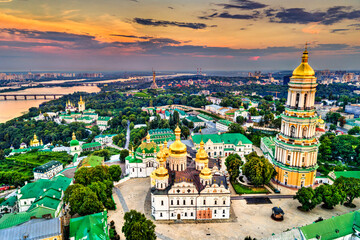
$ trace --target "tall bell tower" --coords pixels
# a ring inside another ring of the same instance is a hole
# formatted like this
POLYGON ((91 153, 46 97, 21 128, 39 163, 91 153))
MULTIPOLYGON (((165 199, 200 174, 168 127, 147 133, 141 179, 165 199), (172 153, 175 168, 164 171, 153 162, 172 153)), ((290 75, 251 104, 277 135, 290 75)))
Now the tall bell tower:
POLYGON ((312 186, 314 183, 317 167, 317 158, 319 142, 315 135, 318 117, 315 111, 314 102, 317 83, 314 71, 308 63, 308 52, 306 46, 302 56, 302 62, 293 72, 289 85, 287 101, 284 113, 282 115, 281 132, 276 136, 275 143, 275 158, 273 163, 278 174, 275 178, 278 183, 286 186, 298 188, 312 186))

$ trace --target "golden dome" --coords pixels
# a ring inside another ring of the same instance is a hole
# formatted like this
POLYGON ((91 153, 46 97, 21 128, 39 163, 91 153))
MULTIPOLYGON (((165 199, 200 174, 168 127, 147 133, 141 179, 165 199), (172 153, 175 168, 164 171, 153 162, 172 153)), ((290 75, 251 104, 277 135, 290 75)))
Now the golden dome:
POLYGON ((164 155, 163 149, 163 145, 161 143, 160 148, 160 150, 157 154, 157 161, 160 162, 161 162, 164 155))
POLYGON ((168 148, 167 147, 167 142, 165 139, 164 144, 164 146, 163 151, 165 155, 165 157, 168 157, 170 153, 168 148))
POLYGON ((146 141, 149 142, 150 142, 150 134, 148 133, 146 137, 146 141))
POLYGON ((301 64, 293 71, 293 77, 299 77, 304 78, 309 77, 313 77, 315 76, 315 72, 312 68, 308 63, 308 57, 307 44, 303 53, 302 60, 301 64))
POLYGON ((210 169, 206 166, 206 167, 201 170, 200 175, 199 173, 200 178, 204 179, 208 179, 212 178, 212 174, 210 169))
POLYGON ((36 134, 34 134, 34 138, 32 142, 34 144, 39 143, 39 139, 38 141, 36 134))
POLYGON ((196 154, 196 158, 195 161, 199 163, 208 163, 208 155, 204 148, 204 143, 202 139, 200 143, 200 148, 196 154))
POLYGON ((322 116, 320 114, 319 117, 317 121, 318 123, 323 124, 324 124, 324 120, 320 117, 322 116))
POLYGON ((174 143, 171 144, 169 148, 170 154, 171 155, 173 156, 186 154, 187 150, 187 148, 185 144, 181 142, 180 138, 181 132, 181 131, 178 125, 177 128, 175 130, 176 139, 174 143))
POLYGON ((165 179, 169 177, 168 172, 168 170, 163 166, 161 166, 155 170, 154 173, 154 178, 160 180, 161 180, 165 179))

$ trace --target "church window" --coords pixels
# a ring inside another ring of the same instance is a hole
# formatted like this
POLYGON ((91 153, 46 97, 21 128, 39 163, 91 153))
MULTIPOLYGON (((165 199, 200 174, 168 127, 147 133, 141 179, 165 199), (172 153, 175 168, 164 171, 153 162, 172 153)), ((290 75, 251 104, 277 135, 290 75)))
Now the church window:
POLYGON ((296 98, 295 107, 298 108, 299 107, 299 103, 300 95, 299 93, 296 94, 296 98))
POLYGON ((164 216, 162 215, 164 214, 160 213, 160 217, 164 216))
POLYGON ((173 205, 173 200, 171 200, 171 205, 173 205))
POLYGON ((304 108, 306 108, 307 101, 308 95, 309 94, 305 94, 304 97, 304 108))
POLYGON ((214 210, 214 214, 218 213, 217 212, 217 210, 214 210))
POLYGON ((226 203, 226 201, 224 199, 223 202, 224 206, 226 203))
POLYGON ((291 132, 290 137, 295 137, 295 134, 296 130, 295 126, 291 126, 291 132))
POLYGON ((223 210, 223 214, 225 214, 225 210, 223 210))
POLYGON ((190 214, 191 218, 193 216, 193 212, 191 212, 190 214))
POLYGON ((216 201, 215 199, 214 204, 217 205, 217 200, 216 201))
POLYGON ((180 193, 180 189, 175 190, 178 192, 176 193, 180 193))
POLYGON ((184 213, 185 217, 187 217, 187 212, 184 213))
POLYGON ((205 206, 206 204, 206 200, 204 198, 203 203, 205 206))
POLYGON ((163 200, 162 202, 161 200, 161 206, 165 205, 164 204, 163 200))
POLYGON ((177 200, 177 205, 179 205, 179 200, 177 200))
POLYGON ((186 205, 186 200, 183 200, 183 205, 186 205))
POLYGON ((189 193, 192 191, 189 189, 186 191, 189 193))
POLYGON ((193 200, 191 200, 191 205, 193 205, 193 200))

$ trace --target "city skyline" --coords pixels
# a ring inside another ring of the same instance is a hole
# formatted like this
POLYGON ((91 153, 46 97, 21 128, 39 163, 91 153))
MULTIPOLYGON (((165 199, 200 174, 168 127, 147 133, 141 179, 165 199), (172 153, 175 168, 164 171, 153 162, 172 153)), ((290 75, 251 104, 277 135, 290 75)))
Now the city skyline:
POLYGON ((358 70, 358 63, 360 59, 360 48, 357 33, 360 29, 360 3, 355 0, 343 2, 326 0, 294 2, 274 0, 269 1, 233 0, 220 1, 215 3, 210 1, 193 2, 188 0, 179 2, 150 0, 145 2, 140 0, 118 1, 111 0, 101 5, 94 1, 79 1, 75 2, 66 0, 59 3, 50 3, 38 0, 29 1, 7 0, 0 0, 0 18, 2 25, 0 29, 0 71, 25 71, 29 69, 36 71, 139 71, 153 68, 162 71, 174 71, 202 69, 210 71, 233 70, 241 71, 262 70, 266 71, 277 70, 291 70, 296 66, 305 43, 309 42, 310 61, 315 70, 328 69, 358 70))

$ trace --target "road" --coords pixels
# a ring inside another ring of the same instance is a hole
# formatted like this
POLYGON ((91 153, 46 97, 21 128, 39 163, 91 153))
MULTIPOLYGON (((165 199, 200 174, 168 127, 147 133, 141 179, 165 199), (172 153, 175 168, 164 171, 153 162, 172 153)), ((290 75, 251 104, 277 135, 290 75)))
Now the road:
POLYGON ((266 198, 264 197, 271 199, 284 199, 293 198, 294 195, 264 195, 250 196, 246 196, 240 195, 242 196, 231 196, 231 200, 243 200, 255 198, 266 198))
POLYGON ((128 119, 127 132, 126 137, 126 141, 125 148, 123 149, 127 149, 128 151, 130 139, 130 122, 128 119))

